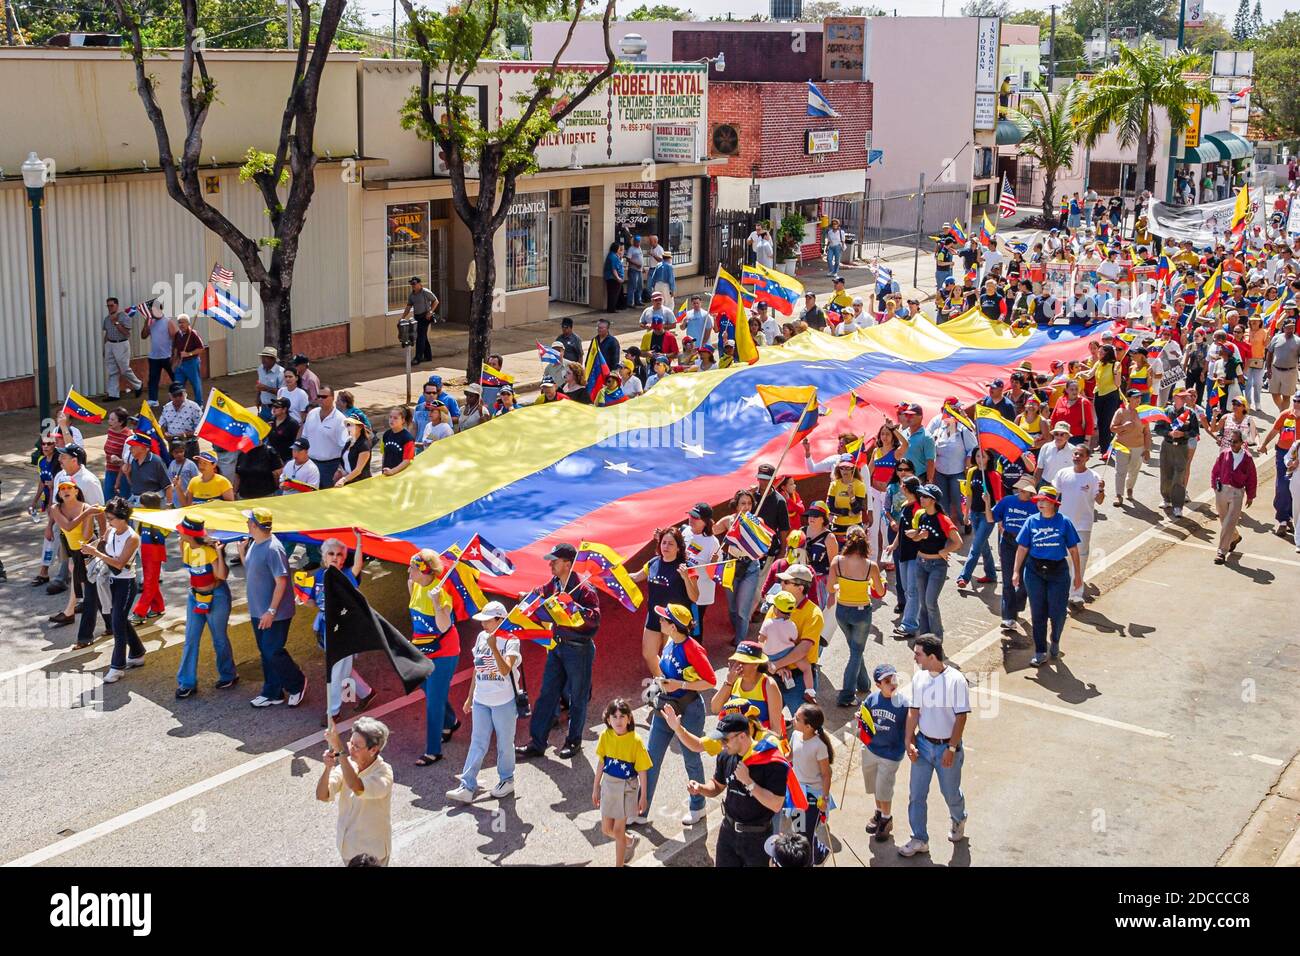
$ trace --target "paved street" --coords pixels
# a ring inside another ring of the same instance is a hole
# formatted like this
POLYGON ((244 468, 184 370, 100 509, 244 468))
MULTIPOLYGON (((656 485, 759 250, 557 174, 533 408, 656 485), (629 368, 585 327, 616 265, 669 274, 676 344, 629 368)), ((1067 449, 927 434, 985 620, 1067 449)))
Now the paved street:
MULTIPOLYGON (((1300 664, 1294 609, 1300 554, 1272 534, 1266 490, 1247 519, 1240 557, 1215 568, 1207 490, 1210 450, 1204 445, 1193 466, 1197 509, 1176 525, 1147 507, 1100 509, 1090 568, 1091 605, 1068 625, 1060 664, 1032 670, 1027 634, 1008 643, 996 630, 993 587, 959 594, 950 580, 942 597, 949 653, 979 688, 966 772, 970 842, 954 848, 942 839, 945 811, 936 789, 931 795, 932 860, 900 861, 890 845, 869 843, 861 828, 869 812, 852 748, 837 748, 836 865, 1135 864, 1212 865, 1233 845, 1300 746, 1300 704, 1292 690, 1300 664)), ((210 647, 204 647, 198 697, 178 702, 173 696, 179 652, 178 574, 167 575, 170 609, 161 627, 146 630, 147 665, 113 686, 99 684, 111 642, 72 653, 73 630, 44 623, 64 600, 25 586, 39 556, 37 528, 23 518, 0 523, 0 555, 9 571, 0 607, 0 695, 15 771, 0 780, 0 861, 28 864, 138 865, 147 864, 335 865, 334 809, 313 802, 313 788, 321 767, 322 658, 300 613, 289 646, 312 685, 304 708, 255 711, 246 702, 256 694, 261 671, 247 621, 237 603, 231 627, 242 682, 233 691, 215 691, 210 647)), ((373 713, 393 727, 395 865, 589 865, 613 860, 589 801, 595 734, 571 763, 549 758, 519 767, 517 797, 449 810, 443 798, 465 755, 467 728, 456 735, 443 762, 423 771, 411 765, 423 746, 422 695, 405 698, 377 659, 358 666, 382 691, 373 713)), ((651 828, 637 852, 637 864, 707 864, 718 810, 685 841, 679 821, 685 784, 681 760, 668 755, 651 828)), ((639 693, 638 624, 627 614, 609 609, 597 656, 593 706, 639 693)), ((378 567, 364 587, 376 607, 395 621, 404 621, 404 589, 398 568, 378 567)), ((906 675, 912 671, 907 645, 888 638, 893 598, 877 613, 868 662, 891 661, 906 675)), ((831 633, 821 699, 835 728, 848 723, 852 713, 832 706, 844 661, 843 639, 831 633)), ((724 616, 716 606, 707 619, 705 643, 717 665, 725 658, 724 616)), ((1157 501, 1154 466, 1144 468, 1138 500, 1157 501)), ((537 687, 542 655, 526 651, 529 685, 537 687)), ((1271 487, 1272 463, 1260 458, 1263 488, 1271 487)), ((895 799, 900 812, 906 803, 904 770, 895 799)))

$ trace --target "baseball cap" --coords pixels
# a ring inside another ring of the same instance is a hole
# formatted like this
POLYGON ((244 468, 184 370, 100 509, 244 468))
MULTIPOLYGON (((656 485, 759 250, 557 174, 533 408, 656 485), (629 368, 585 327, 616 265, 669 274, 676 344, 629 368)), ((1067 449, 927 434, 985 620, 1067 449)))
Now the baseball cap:
POLYGON ((784 591, 776 594, 772 600, 772 606, 783 613, 792 613, 796 606, 796 602, 794 596, 784 591))
POLYGON ((918 495, 924 497, 928 497, 937 502, 942 501, 942 491, 935 483, 927 483, 922 485, 918 491, 918 495))
POLYGON ((693 616, 690 610, 681 604, 655 605, 654 612, 659 618, 672 621, 683 629, 691 629, 693 622, 693 616))
POLYGON ((995 389, 1001 389, 1005 388, 1005 380, 998 378, 991 381, 988 387, 995 389))
POLYGON ((169 387, 169 394, 183 393, 185 390, 185 386, 177 382, 173 382, 169 387))
POLYGON ((270 509, 263 507, 257 507, 241 511, 242 515, 250 521, 265 529, 270 529, 273 524, 273 514, 270 509))
POLYGON ((769 660, 763 649, 762 644, 756 641, 742 641, 737 645, 735 651, 728 659, 751 664, 763 664, 769 660))
POLYGON ((886 677, 898 674, 894 665, 887 663, 882 663, 877 665, 873 672, 873 679, 878 684, 886 677))
POLYGON ((409 279, 408 284, 412 284, 421 283, 422 281, 421 277, 416 276, 409 279))
MULTIPOLYGON (((1127 397, 1141 397, 1144 393, 1139 389, 1129 389, 1126 393, 1127 397)), ((1066 423, 1062 422, 1057 425, 1063 425, 1066 423)), ((1053 430, 1055 431, 1055 425, 1053 430)))
POLYGON ((662 300, 663 298, 663 293, 656 291, 651 294, 651 300, 657 300, 655 299, 662 300))
MULTIPOLYGON (((152 448, 152 443, 149 439, 138 434, 133 434, 127 438, 125 444, 133 446, 139 446, 148 448, 152 448)), ((41 443, 46 443, 47 439, 43 439, 41 443)))
POLYGON ((544 375, 541 379, 540 386, 556 386, 557 383, 553 377, 549 375, 544 375))
POLYGON ((748 732, 750 726, 748 715, 734 710, 730 711, 725 709, 720 716, 716 725, 707 733, 707 737, 717 740, 724 740, 729 733, 748 732))
POLYGON ((282 397, 277 397, 271 401, 271 407, 288 408, 292 405, 287 398, 282 397))
POLYGON ((573 545, 563 542, 557 544, 545 555, 544 560, 549 560, 558 559, 572 561, 576 558, 577 551, 573 545))
POLYGON ((498 601, 491 601, 484 605, 480 612, 472 615, 474 620, 485 621, 496 619, 503 619, 507 617, 508 612, 502 603, 498 601))
POLYGON ((74 443, 68 445, 56 447, 56 455, 65 455, 77 458, 78 462, 83 465, 86 463, 86 453, 83 447, 78 444, 74 443))
POLYGON ((217 464, 217 458, 212 452, 204 451, 195 456, 195 460, 201 460, 213 464, 217 464))
POLYGON ((1047 501, 1059 504, 1061 499, 1059 491, 1055 488, 1049 485, 1044 485, 1033 498, 1034 502, 1047 501))
POLYGON ((292 364, 295 365, 309 364, 310 360, 309 357, 302 353, 298 353, 293 356, 292 360, 292 364))
POLYGON ((434 374, 427 379, 425 384, 440 387, 443 385, 443 380, 440 375, 434 374))
POLYGON ((801 564, 794 564, 789 566, 786 570, 777 575, 778 579, 785 581, 794 581, 807 585, 811 585, 813 578, 812 571, 807 565, 801 564))
POLYGON ((713 518, 713 510, 711 505, 706 502, 698 502, 688 512, 688 516, 705 520, 713 518))
POLYGON ((195 538, 200 538, 204 536, 206 532, 204 519, 189 516, 185 516, 177 527, 177 531, 183 535, 195 538))
POLYGON ((775 467, 769 463, 759 464, 757 471, 758 478, 768 478, 774 476, 775 472, 775 467))
POLYGON ((698 352, 704 353, 715 354, 715 349, 713 345, 705 343, 698 348, 698 352))
POLYGON ((310 450, 310 443, 308 439, 300 437, 293 442, 290 447, 293 450, 310 450))

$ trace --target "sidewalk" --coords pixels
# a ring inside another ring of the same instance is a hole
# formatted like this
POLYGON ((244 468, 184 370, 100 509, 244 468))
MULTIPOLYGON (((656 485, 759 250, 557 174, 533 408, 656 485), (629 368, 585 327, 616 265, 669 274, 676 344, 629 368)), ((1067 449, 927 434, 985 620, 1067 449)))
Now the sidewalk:
MULTIPOLYGON (((597 319, 609 317, 613 331, 624 346, 640 343, 639 312, 630 309, 610 314, 598 309, 555 313, 548 320, 493 331, 491 348, 505 358, 504 371, 514 376, 516 391, 525 395, 538 390, 542 373, 535 342, 549 345, 560 333, 560 315, 570 315, 584 346, 594 336, 597 319)), ((311 363, 323 383, 353 392, 357 404, 376 422, 384 422, 388 408, 407 402, 404 350, 397 346, 336 356, 311 363)), ((35 470, 30 457, 35 444, 34 409, 0 415, 0 518, 23 513, 36 489, 35 470)), ((459 398, 466 383, 464 371, 467 331, 463 325, 438 325, 429 331, 434 363, 411 370, 411 399, 418 399, 424 382, 434 373, 442 376, 446 387, 459 398)), ((919 290, 902 284, 911 274, 913 249, 887 246, 882 261, 892 266, 905 295, 929 300, 934 291, 932 263, 923 251, 919 290)), ((255 371, 246 371, 205 382, 234 397, 252 404, 255 396, 255 371)), ((95 475, 104 475, 104 426, 78 425, 85 436, 88 466, 95 475)), ((865 261, 858 260, 841 268, 850 295, 870 292, 875 274, 865 261)), ((806 289, 821 297, 833 291, 833 282, 825 273, 824 262, 814 262, 799 270, 798 277, 806 289)), ((678 297, 712 289, 712 276, 695 276, 679 282, 678 297)), ((135 398, 122 402, 133 413, 139 408, 135 398)), ((102 397, 89 396, 106 405, 102 397)))

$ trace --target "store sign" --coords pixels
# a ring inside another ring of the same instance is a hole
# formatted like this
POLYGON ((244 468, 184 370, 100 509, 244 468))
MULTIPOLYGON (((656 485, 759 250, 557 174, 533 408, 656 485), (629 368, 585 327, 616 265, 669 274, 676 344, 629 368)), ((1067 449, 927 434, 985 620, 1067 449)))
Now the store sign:
MULTIPOLYGON (((534 152, 541 169, 630 164, 637 164, 654 153, 656 125, 700 125, 705 117, 707 77, 706 64, 632 64, 629 72, 615 73, 599 90, 565 118, 561 128, 542 139, 534 152)), ((521 98, 525 101, 532 95, 536 78, 550 67, 544 65, 501 63, 498 121, 517 118, 522 112, 521 98)), ((601 71, 598 66, 577 66, 569 68, 575 73, 589 75, 601 71)))
POLYGON ((546 194, 531 194, 512 204, 508 211, 508 216, 519 216, 534 215, 548 212, 548 203, 546 194))
POLYGON ((1186 149, 1194 149, 1200 144, 1201 134, 1202 106, 1198 104, 1188 104, 1188 109, 1190 116, 1188 124, 1185 130, 1184 144, 1186 149))
POLYGON ((810 155, 838 152, 840 135, 838 130, 832 129, 806 130, 805 151, 810 155))
POLYGON ((823 23, 823 77, 829 81, 861 81, 866 78, 865 49, 866 19, 861 17, 826 18, 823 23))
POLYGON ((659 207, 660 191, 658 182, 635 182, 622 183, 615 185, 615 221, 625 226, 634 235, 643 235, 657 232, 659 228, 659 207))
POLYGON ((976 91, 983 93, 995 93, 998 88, 998 68, 1000 25, 1000 17, 980 17, 978 23, 976 61, 976 91))
POLYGON ((997 114, 997 99, 995 93, 975 93, 974 121, 973 125, 975 130, 985 131, 995 129, 997 114))
POLYGON ((699 161, 698 137, 698 123, 674 123, 672 124, 655 124, 653 131, 653 157, 655 162, 672 162, 695 163, 699 161))

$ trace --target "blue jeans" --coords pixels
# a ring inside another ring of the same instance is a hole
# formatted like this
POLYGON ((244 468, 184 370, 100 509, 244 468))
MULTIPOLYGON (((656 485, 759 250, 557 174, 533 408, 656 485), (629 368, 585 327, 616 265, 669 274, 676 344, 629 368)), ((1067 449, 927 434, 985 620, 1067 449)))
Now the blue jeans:
POLYGON ((945 474, 936 470, 933 483, 938 486, 942 493, 942 500, 939 504, 940 509, 947 515, 960 531, 965 523, 962 515, 961 474, 945 474))
POLYGON ((1058 647, 1066 618, 1071 579, 1068 560, 1059 561, 1058 568, 1045 577, 1039 574, 1036 563, 1032 557, 1027 557, 1022 572, 1022 578, 1027 592, 1032 624, 1032 634, 1036 652, 1041 654, 1047 652, 1048 625, 1050 620, 1052 647, 1058 647))
POLYGON ((999 542, 999 557, 1001 565, 1001 619, 1006 620, 1013 620, 1024 611, 1027 601, 1027 593, 1022 579, 1021 587, 1017 589, 1013 586, 1014 566, 1018 545, 1013 535, 1001 534, 999 542))
POLYGON ((426 701, 426 745, 424 753, 433 756, 441 754, 442 746, 442 731, 451 729, 457 721, 456 712, 447 699, 458 659, 453 656, 431 658, 434 669, 426 679, 424 689, 426 701))
POLYGON ((917 734, 915 742, 919 755, 911 768, 909 786, 908 817, 912 838, 928 843, 928 794, 932 775, 937 774, 941 792, 948 806, 951 818, 954 823, 963 821, 967 817, 963 792, 961 786, 961 772, 964 761, 964 747, 954 755, 952 766, 947 768, 940 765, 947 746, 933 743, 917 734))
POLYGON ((584 732, 590 693, 595 649, 594 644, 566 641, 559 644, 548 653, 543 673, 542 685, 535 702, 529 728, 531 745, 538 750, 545 750, 548 735, 562 695, 569 701, 569 720, 565 743, 580 743, 584 732))
POLYGON ((733 644, 738 644, 747 637, 754 604, 755 595, 760 583, 759 579, 762 568, 762 561, 750 561, 748 570, 736 578, 733 589, 727 592, 728 613, 733 630, 733 644))
POLYGON ((135 597, 136 589, 136 578, 129 578, 111 578, 109 585, 111 604, 110 618, 114 639, 114 644, 111 659, 111 666, 118 669, 124 668, 128 654, 133 658, 144 657, 145 649, 128 618, 129 611, 135 597))
POLYGON ((936 558, 920 557, 916 563, 916 579, 915 592, 919 609, 916 613, 918 617, 918 633, 931 633, 941 639, 943 635, 943 627, 939 604, 939 595, 946 581, 948 569, 947 562, 936 558))
POLYGON ((840 267, 842 251, 842 246, 832 246, 828 245, 826 248, 826 257, 828 265, 828 273, 831 275, 837 275, 840 267))
POLYGON ((641 271, 634 267, 630 267, 628 271, 627 288, 627 300, 629 305, 639 309, 642 303, 643 283, 642 285, 643 276, 641 271))
POLYGON ((271 699, 276 699, 287 694, 293 695, 301 692, 305 684, 305 677, 286 649, 290 619, 275 621, 269 628, 261 629, 254 618, 252 626, 261 657, 264 679, 261 695, 271 699))
MULTIPOLYGON (((804 692, 806 687, 803 672, 796 670, 790 670, 793 681, 793 686, 787 688, 778 681, 778 685, 781 693, 783 707, 787 710, 791 716, 790 720, 801 705, 805 703, 804 692)), ((813 665, 812 669, 814 688, 816 684, 819 671, 819 665, 813 665)), ((771 715, 771 724, 776 725, 776 715, 771 715)))
MULTIPOLYGON (((652 764, 647 774, 647 815, 654 796, 663 759, 676 734, 657 712, 651 719, 647 747, 652 764)), ((694 694, 693 702, 683 705, 672 705, 678 711, 685 729, 698 736, 703 736, 705 721, 705 706, 699 694, 694 694)), ((681 752, 689 780, 703 783, 705 779, 701 754, 690 750, 683 746, 681 752)), ((705 808, 705 798, 701 795, 690 797, 689 809, 698 810, 705 808)))
POLYGON ((158 359, 150 357, 148 361, 148 397, 150 402, 157 404, 159 386, 162 374, 166 372, 169 382, 176 380, 176 376, 171 366, 170 358, 158 359))
POLYGON ((936 269, 935 276, 936 290, 942 290, 946 280, 953 277, 952 269, 936 269))
POLYGON ((513 778, 515 765, 514 734, 518 714, 515 703, 513 699, 491 707, 475 701, 472 706, 473 721, 470 745, 465 764, 459 779, 464 787, 472 792, 477 789, 477 777, 493 735, 496 737, 497 766, 499 782, 504 782, 513 778))
POLYGON ((916 588, 917 584, 916 570, 918 561, 914 560, 896 561, 895 565, 898 588, 903 601, 904 610, 901 625, 909 634, 915 634, 919 625, 920 604, 916 588))
POLYGON ((1287 452, 1279 448, 1275 452, 1276 473, 1275 478, 1275 491, 1273 503, 1276 521, 1280 523, 1292 521, 1294 505, 1291 493, 1289 479, 1284 462, 1287 452))
POLYGON ((200 361, 198 357, 193 357, 182 360, 174 371, 174 381, 184 384, 189 383, 193 391, 193 397, 196 402, 203 404, 203 396, 200 377, 200 361))
POLYGON ((196 613, 193 593, 189 592, 184 644, 177 676, 177 685, 182 688, 191 689, 197 687, 197 668, 203 631, 206 627, 210 635, 215 655, 219 680, 223 682, 233 680, 237 675, 231 645, 227 633, 227 624, 231 607, 231 594, 228 584, 222 582, 214 589, 208 613, 204 614, 196 613))
POLYGON ((106 472, 102 482, 104 498, 106 502, 119 495, 126 498, 131 497, 130 482, 122 472, 106 472))
POLYGON ((852 702, 854 691, 864 694, 871 690, 871 679, 864 660, 864 651, 868 641, 872 617, 872 606, 856 607, 837 604, 835 608, 835 618, 848 643, 849 655, 840 691, 839 702, 843 707, 852 702))
POLYGON ((985 576, 996 579, 997 572, 989 540, 996 523, 988 521, 984 512, 978 511, 972 515, 973 536, 969 554, 963 566, 960 577, 969 582, 978 562, 982 556, 985 576))

